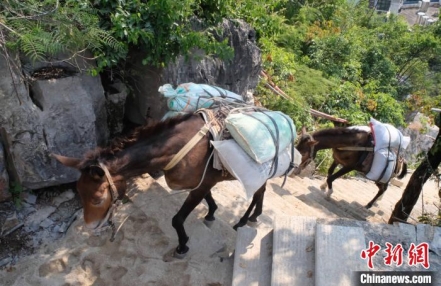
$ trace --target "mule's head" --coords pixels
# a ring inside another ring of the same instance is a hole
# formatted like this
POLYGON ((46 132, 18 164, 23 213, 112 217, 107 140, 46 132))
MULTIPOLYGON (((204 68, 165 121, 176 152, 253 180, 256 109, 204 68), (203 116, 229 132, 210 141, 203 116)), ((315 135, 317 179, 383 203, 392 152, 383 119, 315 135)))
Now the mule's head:
POLYGON ((115 200, 124 195, 126 191, 126 182, 122 176, 113 176, 109 174, 110 178, 107 177, 106 172, 103 168, 107 168, 105 166, 101 165, 97 162, 84 162, 80 159, 67 157, 55 154, 51 155, 64 165, 79 170, 81 173, 76 185, 81 201, 83 208, 84 220, 87 228, 95 230, 105 225, 111 215, 111 208, 115 200), (117 192, 116 197, 112 194, 111 185, 113 183, 117 192))
POLYGON ((298 150, 302 157, 301 163, 300 164, 296 171, 298 175, 313 159, 314 153, 314 146, 318 144, 318 141, 314 140, 312 136, 311 135, 306 133, 305 129, 302 129, 302 134, 300 138, 296 147, 297 151, 298 150))

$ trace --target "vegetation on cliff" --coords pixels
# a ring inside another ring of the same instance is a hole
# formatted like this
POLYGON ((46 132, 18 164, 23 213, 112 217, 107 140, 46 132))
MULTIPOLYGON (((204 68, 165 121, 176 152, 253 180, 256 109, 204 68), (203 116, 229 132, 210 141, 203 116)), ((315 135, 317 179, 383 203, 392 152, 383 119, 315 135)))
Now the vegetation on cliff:
POLYGON ((147 1, 91 0, 44 0, 7 0, 0 3, 0 47, 15 49, 34 60, 50 60, 52 55, 61 53, 74 54, 87 49, 92 52, 98 64, 95 74, 110 68, 117 69, 124 61, 130 48, 143 48, 149 52, 143 63, 162 66, 173 60, 180 54, 188 54, 195 47, 205 50, 207 54, 229 60, 233 52, 226 42, 219 42, 217 25, 222 18, 242 19, 251 24, 257 34, 257 43, 262 51, 263 67, 269 78, 290 96, 291 101, 279 97, 266 88, 264 79, 256 91, 259 100, 267 107, 281 110, 292 116, 298 125, 330 124, 313 120, 307 111, 312 108, 349 120, 353 124, 365 124, 371 115, 379 120, 403 127, 406 112, 418 110, 430 115, 430 108, 441 104, 441 25, 437 22, 428 26, 409 26, 403 17, 376 12, 368 7, 368 1, 364 0, 355 5, 345 0, 300 0, 296 1, 280 0, 153 0, 147 1))

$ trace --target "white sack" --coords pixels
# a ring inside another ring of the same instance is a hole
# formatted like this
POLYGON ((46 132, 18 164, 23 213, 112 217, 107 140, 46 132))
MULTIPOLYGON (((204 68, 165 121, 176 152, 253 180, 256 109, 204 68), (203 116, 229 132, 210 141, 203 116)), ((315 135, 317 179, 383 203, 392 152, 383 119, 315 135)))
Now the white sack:
MULTIPOLYGON (((245 198, 250 199, 254 194, 266 181, 269 178, 272 164, 272 160, 262 164, 255 162, 232 138, 231 140, 217 141, 211 141, 211 143, 217 152, 224 167, 241 183, 245 190, 245 198)), ((285 149, 279 154, 277 170, 274 177, 278 177, 284 175, 290 164, 291 160, 291 146, 285 149)), ((301 154, 294 148, 295 152, 294 161, 294 165, 297 166, 301 163, 301 154)))
POLYGON ((378 181, 382 183, 386 183, 389 182, 395 168, 396 160, 396 156, 394 152, 390 151, 386 148, 375 151, 374 156, 373 162, 370 171, 366 175, 367 178, 373 181, 378 181), (387 164, 387 168, 384 174, 380 179, 380 177, 387 164))
POLYGON ((375 143, 374 152, 384 148, 392 148, 401 149, 400 151, 406 149, 410 141, 410 137, 404 136, 398 129, 393 126, 389 124, 384 124, 378 121, 371 117, 370 123, 374 137, 375 143))

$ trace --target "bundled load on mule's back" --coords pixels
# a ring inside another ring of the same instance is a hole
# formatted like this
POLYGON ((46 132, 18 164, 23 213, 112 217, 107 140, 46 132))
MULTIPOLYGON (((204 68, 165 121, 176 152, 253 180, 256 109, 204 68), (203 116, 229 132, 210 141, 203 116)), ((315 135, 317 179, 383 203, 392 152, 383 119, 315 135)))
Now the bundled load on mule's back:
POLYGON ((205 84, 198 84, 190 82, 189 83, 185 83, 178 85, 175 90, 171 84, 166 84, 160 87, 159 91, 163 96, 167 98, 167 106, 169 111, 164 115, 163 120, 170 117, 182 114, 194 112, 202 108, 211 109, 217 108, 219 102, 234 103, 240 103, 245 104, 246 102, 242 96, 219 87, 205 84))
POLYGON ((398 129, 391 125, 382 123, 372 118, 371 118, 369 123, 371 128, 374 140, 374 154, 372 164, 370 170, 366 175, 367 178, 377 182, 386 183, 390 181, 398 160, 402 152, 406 149, 410 142, 410 137, 404 136, 398 129))
POLYGON ((213 137, 211 143, 215 150, 213 164, 216 169, 225 169, 233 176, 240 181, 245 190, 246 198, 250 198, 269 178, 278 177, 284 175, 289 175, 300 162, 300 155, 294 147, 294 141, 296 137, 295 125, 290 117, 278 111, 272 111, 246 103, 242 96, 218 87, 205 84, 186 83, 178 85, 175 90, 169 83, 159 87, 159 92, 168 98, 167 103, 169 110, 163 119, 186 113, 201 113, 205 120, 210 126, 210 131, 213 137))
POLYGON ((239 109, 228 115, 226 119, 226 128, 231 135, 232 139, 221 141, 211 141, 214 147, 218 153, 225 168, 241 182, 249 199, 269 178, 289 175, 300 163, 300 155, 294 147, 294 141, 296 138, 296 131, 295 126, 291 118, 279 111, 271 111, 262 109, 258 110, 250 111, 239 109))
POLYGON ((407 164, 402 157, 402 153, 409 143, 411 138, 403 136, 399 130, 389 124, 384 124, 374 119, 371 119, 371 126, 365 126, 337 127, 319 130, 309 134, 302 130, 302 135, 296 147, 302 156, 302 161, 298 168, 301 172, 315 157, 318 151, 326 149, 332 149, 333 162, 329 168, 326 180, 320 187, 322 190, 328 189, 327 197, 330 198, 333 192, 333 181, 342 176, 354 170, 363 174, 369 179, 375 182, 379 190, 375 196, 365 207, 370 208, 381 195, 385 192, 392 177, 396 176, 398 179, 402 179, 407 173, 407 164), (334 172, 339 164, 341 167, 338 171, 334 172))

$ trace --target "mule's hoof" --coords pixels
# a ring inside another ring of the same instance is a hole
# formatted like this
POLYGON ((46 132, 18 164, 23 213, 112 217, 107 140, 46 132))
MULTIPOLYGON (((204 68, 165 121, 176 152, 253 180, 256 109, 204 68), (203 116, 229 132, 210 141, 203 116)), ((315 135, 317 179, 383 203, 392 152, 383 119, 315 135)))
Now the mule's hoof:
POLYGON ((233 226, 233 228, 236 232, 239 227, 242 227, 246 224, 237 223, 237 224, 233 226))
POLYGON ((182 251, 179 245, 175 250, 173 254, 173 257, 180 259, 183 259, 185 257, 189 250, 189 249, 186 245, 185 247, 182 251))
POLYGON ((247 223, 247 225, 251 227, 256 228, 258 224, 258 223, 259 222, 255 221, 256 222, 248 220, 247 223))
POLYGON ((211 228, 211 227, 213 224, 215 220, 213 219, 214 220, 210 220, 204 219, 203 223, 209 228, 211 228))
POLYGON ((173 254, 173 257, 179 259, 184 259, 186 257, 187 253, 184 253, 180 254, 175 251, 173 254))

